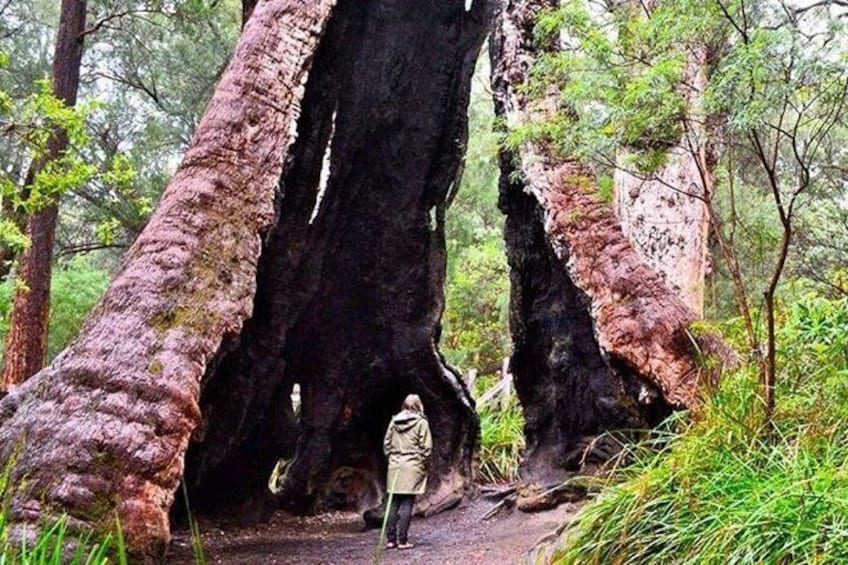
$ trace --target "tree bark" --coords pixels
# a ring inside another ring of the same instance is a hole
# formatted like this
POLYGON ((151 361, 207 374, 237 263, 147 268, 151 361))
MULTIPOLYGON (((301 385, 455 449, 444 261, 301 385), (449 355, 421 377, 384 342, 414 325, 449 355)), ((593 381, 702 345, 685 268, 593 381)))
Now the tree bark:
MULTIPOLYGON (((688 59, 679 88, 685 103, 684 127, 681 137, 669 148, 666 162, 660 169, 648 174, 640 174, 630 170, 623 163, 627 150, 622 151, 621 166, 614 172, 615 210, 625 234, 642 257, 697 316, 703 316, 705 280, 709 263, 708 240, 710 221, 708 206, 715 171, 716 159, 701 98, 708 84, 709 51, 705 45, 692 45, 688 51, 688 59)), ((626 6, 641 13, 653 10, 656 1, 631 2, 626 6)))
MULTIPOLYGON (((664 283, 661 277, 647 265, 627 239, 611 208, 600 200, 592 171, 581 162, 555 154, 544 139, 525 143, 516 151, 502 154, 501 206, 507 215, 507 245, 512 273, 511 326, 515 348, 512 363, 517 390, 525 411, 528 452, 522 471, 524 481, 540 483, 559 480, 583 457, 573 451, 583 437, 618 428, 656 423, 669 409, 696 406, 701 378, 720 369, 720 364, 732 358, 732 354, 716 335, 695 336, 688 328, 698 317, 664 283), (705 368, 699 360, 701 354, 719 363, 705 368)), ((509 129, 558 109, 556 97, 534 102, 521 90, 540 47, 534 43, 533 31, 539 11, 556 4, 553 0, 505 0, 496 18, 491 47, 496 112, 509 129)))
POLYGON ((0 402, 0 461, 15 460, 10 483, 20 485, 12 497, 10 511, 11 535, 21 537, 43 519, 67 511, 74 526, 110 529, 119 516, 129 548, 141 559, 159 558, 164 552, 169 538, 168 511, 183 468, 183 458, 191 433, 199 422, 200 376, 225 335, 238 333, 251 310, 261 238, 274 219, 274 193, 291 143, 303 93, 303 84, 333 3, 329 0, 306 3, 289 0, 269 0, 259 4, 210 103, 180 167, 169 184, 153 217, 125 258, 122 269, 86 323, 78 339, 53 364, 13 391, 0 402))
MULTIPOLYGON (((615 196, 615 210, 624 232, 644 261, 654 269, 668 285, 699 318, 703 316, 705 280, 709 263, 708 238, 710 226, 704 186, 712 183, 701 183, 701 174, 697 163, 689 150, 676 147, 670 151, 666 164, 648 178, 618 168, 614 174, 615 196)), ((712 171, 704 171, 711 176, 712 171)))
MULTIPOLYGON (((25 232, 29 240, 29 245, 20 257, 16 289, 7 337, 1 386, 4 390, 27 379, 42 368, 46 356, 53 246, 58 212, 58 202, 53 202, 27 219, 25 232)), ((52 67, 52 87, 54 95, 68 106, 75 106, 79 86, 83 44, 82 32, 85 28, 86 4, 85 0, 62 0, 60 19, 52 67)), ((30 184, 41 168, 51 161, 61 156, 68 146, 67 136, 61 131, 56 131, 48 142, 47 155, 28 172, 27 179, 30 184)))

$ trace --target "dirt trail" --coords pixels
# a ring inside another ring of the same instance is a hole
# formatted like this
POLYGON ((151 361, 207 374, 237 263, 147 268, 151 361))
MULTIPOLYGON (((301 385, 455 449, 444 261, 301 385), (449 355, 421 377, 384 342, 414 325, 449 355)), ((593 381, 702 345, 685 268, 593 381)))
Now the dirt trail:
MULTIPOLYGON (((494 504, 477 498, 450 511, 428 518, 415 518, 410 529, 410 540, 417 545, 411 550, 384 550, 381 564, 386 565, 483 565, 504 565, 522 563, 527 552, 539 539, 555 530, 559 524, 573 515, 578 506, 567 503, 554 510, 535 514, 525 514, 517 511, 503 512, 486 522, 481 519, 494 504)), ((352 513, 334 513, 311 517, 294 517, 279 512, 270 523, 247 529, 222 530, 211 524, 201 524, 205 552, 208 563, 242 564, 365 565, 373 563, 379 530, 365 530, 360 515, 352 513)), ((183 531, 175 534, 168 564, 192 564, 189 535, 183 531)))

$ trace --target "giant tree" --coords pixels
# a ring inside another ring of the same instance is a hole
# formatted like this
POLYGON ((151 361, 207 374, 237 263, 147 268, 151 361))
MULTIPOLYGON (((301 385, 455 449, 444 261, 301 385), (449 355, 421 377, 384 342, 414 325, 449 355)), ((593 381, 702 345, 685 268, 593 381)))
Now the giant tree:
POLYGON ((698 405, 700 384, 733 356, 715 334, 695 332, 690 326, 699 318, 665 283, 660 275, 648 266, 629 241, 597 183, 593 169, 580 160, 573 145, 560 143, 562 134, 583 126, 574 112, 550 83, 533 79, 560 55, 560 21, 556 17, 545 35, 537 33, 559 2, 507 0, 497 16, 491 47, 496 110, 506 128, 507 146, 502 155, 501 206, 507 216, 506 235, 512 286, 511 323, 514 345, 512 368, 525 414, 528 448, 523 473, 526 481, 542 484, 555 482, 590 458, 593 444, 583 441, 608 430, 655 424, 673 408, 698 405))
POLYGON ((284 501, 303 512, 337 501, 339 489, 356 500, 372 498, 383 470, 379 442, 385 422, 405 393, 415 390, 424 398, 437 441, 426 507, 436 509, 459 500, 469 483, 477 427, 471 400, 457 374, 444 365, 436 350, 444 268, 443 222, 446 196, 456 174, 465 136, 465 115, 471 72, 488 23, 488 2, 477 2, 467 11, 463 2, 304 2, 269 0, 258 3, 183 161, 146 228, 126 256, 123 267, 73 345, 49 367, 8 395, 0 407, 0 445, 5 458, 18 449, 14 478, 29 477, 10 505, 15 532, 46 514, 67 511, 76 525, 111 524, 117 511, 131 548, 143 557, 161 554, 169 537, 167 513, 185 463, 193 500, 205 507, 241 504, 264 491, 267 474, 278 456, 292 458, 284 501), (303 400, 299 421, 292 421, 289 390, 299 382, 303 400))

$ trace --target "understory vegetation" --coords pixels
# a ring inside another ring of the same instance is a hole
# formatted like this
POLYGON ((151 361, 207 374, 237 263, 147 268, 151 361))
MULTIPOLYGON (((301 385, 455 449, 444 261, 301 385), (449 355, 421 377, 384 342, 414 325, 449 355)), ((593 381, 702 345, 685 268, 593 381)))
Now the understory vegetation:
POLYGON ((773 420, 766 423, 757 387, 757 367, 748 365, 727 376, 718 389, 707 396, 704 405, 689 418, 684 414, 676 415, 665 429, 629 451, 635 462, 616 471, 562 533, 554 554, 556 563, 614 563, 627 564, 685 562, 690 563, 833 563, 848 561, 848 337, 848 301, 807 297, 784 311, 784 322, 779 336, 782 371, 773 420))
POLYGON ((12 536, 9 530, 8 509, 8 500, 11 495, 12 486, 8 482, 11 466, 8 462, 0 475, 0 500, 3 504, 0 510, 0 565, 106 565, 110 563, 125 565, 128 561, 123 539, 118 526, 114 534, 110 533, 101 538, 91 534, 76 537, 69 527, 67 517, 62 517, 50 524, 43 525, 33 540, 19 539, 12 536))
MULTIPOLYGON (((90 257, 79 255, 64 261, 59 261, 54 271, 51 283, 50 308, 47 356, 50 361, 61 351, 68 346, 78 333, 85 318, 107 287, 110 277, 107 270, 98 266, 90 257)), ((8 279, 0 283, 0 343, 4 340, 7 332, 15 285, 15 279, 8 279)), ((2 354, 0 354, 0 363, 2 363, 2 354)))
POLYGON ((518 471, 522 452, 525 446, 523 429, 524 421, 522 410, 513 396, 505 407, 485 407, 479 411, 481 432, 480 465, 478 472, 478 479, 484 482, 493 483, 511 482, 518 479, 518 471))

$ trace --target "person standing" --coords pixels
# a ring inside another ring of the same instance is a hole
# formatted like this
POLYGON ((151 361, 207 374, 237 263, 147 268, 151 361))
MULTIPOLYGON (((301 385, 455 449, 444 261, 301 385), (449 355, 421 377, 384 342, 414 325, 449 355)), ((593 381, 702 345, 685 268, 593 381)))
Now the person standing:
POLYGON ((432 440, 429 426, 420 397, 411 393, 404 400, 401 411, 393 417, 388 426, 384 439, 384 452, 388 460, 387 489, 391 499, 387 524, 387 548, 409 549, 414 545, 408 542, 408 533, 415 496, 425 492, 429 459, 432 449, 432 440))

